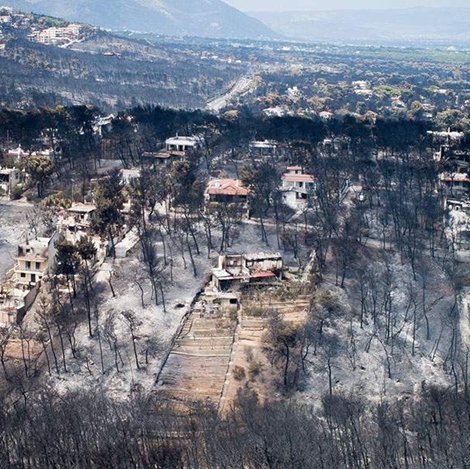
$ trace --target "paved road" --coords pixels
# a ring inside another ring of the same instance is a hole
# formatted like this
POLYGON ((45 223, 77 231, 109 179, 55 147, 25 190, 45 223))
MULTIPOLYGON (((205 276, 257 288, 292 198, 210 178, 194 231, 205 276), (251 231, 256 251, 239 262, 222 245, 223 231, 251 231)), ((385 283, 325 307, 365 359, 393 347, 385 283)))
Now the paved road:
POLYGON ((238 96, 243 94, 251 90, 255 86, 256 82, 256 78, 252 76, 243 76, 226 92, 221 96, 211 100, 207 104, 207 109, 218 112, 229 104, 232 100, 238 96))

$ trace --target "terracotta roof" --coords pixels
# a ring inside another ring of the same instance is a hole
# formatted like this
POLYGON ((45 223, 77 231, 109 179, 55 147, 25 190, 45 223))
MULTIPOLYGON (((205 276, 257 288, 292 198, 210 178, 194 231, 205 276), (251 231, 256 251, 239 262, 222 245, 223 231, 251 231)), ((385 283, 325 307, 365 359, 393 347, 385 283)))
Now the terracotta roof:
POLYGON ((250 190, 243 186, 241 180, 227 179, 218 179, 209 181, 206 191, 206 194, 211 195, 217 195, 240 196, 247 196, 250 194, 250 190))
POLYGON ((286 182, 315 182, 315 178, 311 175, 305 174, 285 174, 282 176, 282 180, 286 182))
POLYGON ((259 272, 255 272, 250 275, 251 278, 271 278, 276 277, 275 273, 271 271, 257 271, 259 272))

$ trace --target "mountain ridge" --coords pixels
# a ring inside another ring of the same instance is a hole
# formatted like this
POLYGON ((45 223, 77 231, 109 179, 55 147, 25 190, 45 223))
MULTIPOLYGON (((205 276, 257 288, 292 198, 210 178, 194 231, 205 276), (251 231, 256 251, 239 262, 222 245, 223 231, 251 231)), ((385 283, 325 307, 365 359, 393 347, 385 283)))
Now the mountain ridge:
POLYGON ((64 0, 0 0, 3 5, 16 9, 54 16, 68 20, 91 24, 103 28, 115 30, 125 30, 156 33, 164 35, 181 36, 195 36, 221 38, 277 38, 281 37, 257 19, 247 15, 219 0, 102 0, 98 3, 94 0, 75 0, 71 3, 64 0))
POLYGON ((433 43, 451 44, 455 42, 470 43, 470 31, 468 27, 470 20, 470 8, 426 7, 412 7, 382 10, 326 10, 278 12, 252 12, 248 13, 266 24, 275 31, 291 39, 311 41, 340 42, 354 42, 361 43, 378 41, 384 43, 420 44, 433 43))

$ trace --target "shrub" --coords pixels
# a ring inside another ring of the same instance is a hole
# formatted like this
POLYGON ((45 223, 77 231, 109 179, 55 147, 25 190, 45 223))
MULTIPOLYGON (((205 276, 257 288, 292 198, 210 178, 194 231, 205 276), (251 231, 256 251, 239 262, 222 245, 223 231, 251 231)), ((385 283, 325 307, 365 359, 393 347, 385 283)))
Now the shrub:
POLYGON ((233 375, 235 379, 235 380, 240 381, 244 380, 246 376, 245 370, 244 368, 239 366, 235 366, 233 370, 233 375))

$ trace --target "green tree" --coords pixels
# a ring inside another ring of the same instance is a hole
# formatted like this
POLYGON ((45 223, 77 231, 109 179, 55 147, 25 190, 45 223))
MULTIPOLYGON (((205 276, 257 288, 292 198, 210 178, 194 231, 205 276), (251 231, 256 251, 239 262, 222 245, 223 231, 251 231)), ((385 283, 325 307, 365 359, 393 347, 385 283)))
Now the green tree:
POLYGON ((48 157, 40 156, 32 156, 28 158, 26 163, 25 168, 31 177, 32 181, 37 185, 37 192, 39 199, 43 196, 46 185, 54 170, 54 166, 52 162, 48 157))

